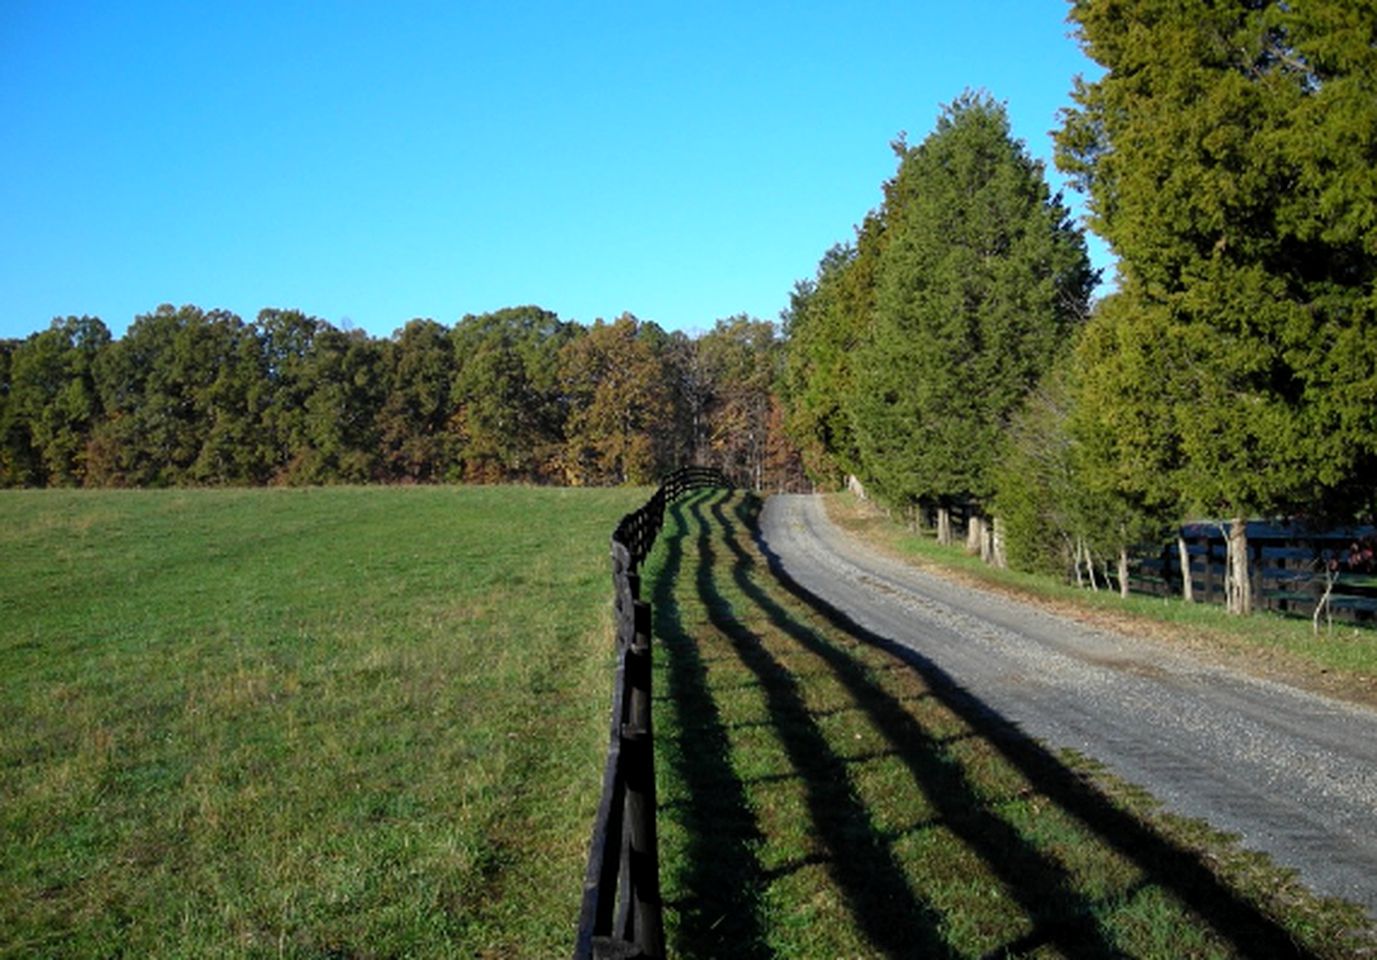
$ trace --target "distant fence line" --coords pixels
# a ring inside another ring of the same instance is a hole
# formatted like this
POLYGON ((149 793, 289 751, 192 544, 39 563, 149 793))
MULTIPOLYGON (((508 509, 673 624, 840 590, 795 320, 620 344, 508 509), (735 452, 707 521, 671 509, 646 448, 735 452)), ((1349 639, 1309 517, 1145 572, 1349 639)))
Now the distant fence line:
POLYGON ((611 715, 611 732, 602 791, 592 834, 574 960, 611 960, 615 958, 664 958, 665 952, 659 869, 651 715, 651 606, 640 599, 640 566, 653 547, 663 524, 665 507, 689 491, 730 485, 720 469, 688 466, 669 476, 642 507, 623 517, 610 538, 617 656, 611 715))
MULTIPOLYGON (((1335 618, 1360 622, 1377 618, 1377 576, 1339 571, 1326 576, 1327 562, 1341 558, 1352 545, 1371 539, 1376 531, 1370 526, 1314 530, 1291 524, 1249 521, 1246 529, 1255 608, 1291 615, 1312 615, 1329 588, 1328 610, 1335 618)), ((1180 535, 1187 545, 1188 571, 1195 601, 1222 604, 1225 598, 1226 538, 1227 523, 1199 522, 1181 526, 1180 535)), ((1159 556, 1141 558, 1131 567, 1130 588, 1141 593, 1181 596, 1184 575, 1176 545, 1167 545, 1159 556)))
MULTIPOLYGON (((1254 608, 1292 616, 1312 617, 1318 613, 1336 620, 1360 623, 1377 621, 1377 575, 1342 568, 1342 559, 1356 548, 1369 547, 1377 533, 1375 526, 1314 528, 1299 523, 1249 520, 1246 531, 1254 608)), ((1231 522, 1208 520, 1183 524, 1177 531, 1187 550, 1187 570, 1184 575, 1177 542, 1163 543, 1157 553, 1149 554, 1150 545, 1140 545, 1130 554, 1128 579, 1131 592, 1156 596, 1182 597, 1187 574, 1191 584, 1191 598, 1195 603, 1226 604, 1227 534, 1231 522)), ((980 510, 974 503, 956 500, 947 504, 955 536, 964 536, 980 510)), ((929 529, 935 526, 935 504, 919 504, 914 519, 929 529)), ((1107 569, 1106 581, 1113 576, 1107 569)))

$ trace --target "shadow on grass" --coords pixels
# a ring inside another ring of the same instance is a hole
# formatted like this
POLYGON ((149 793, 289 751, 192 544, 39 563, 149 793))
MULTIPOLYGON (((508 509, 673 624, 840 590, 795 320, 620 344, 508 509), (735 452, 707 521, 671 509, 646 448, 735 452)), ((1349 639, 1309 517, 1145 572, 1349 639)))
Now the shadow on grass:
MULTIPOLYGON (((730 644, 741 662, 757 681, 766 703, 770 723, 788 758, 793 776, 801 780, 813 832, 824 852, 808 862, 823 862, 846 899, 849 910, 869 941, 888 957, 951 956, 951 952, 938 933, 939 914, 914 896, 886 838, 875 831, 866 809, 852 791, 845 761, 834 752, 806 703, 794 672, 775 658, 737 614, 716 583, 717 558, 700 498, 687 505, 698 526, 698 560, 695 583, 711 624, 730 644)), ((774 606, 763 601, 753 584, 747 594, 769 612, 774 606)), ((712 509, 720 517, 721 495, 713 501, 712 509)), ((739 561, 732 564, 733 572, 743 572, 739 561)))
MULTIPOLYGON (((1021 952, 1052 942, 1067 957, 1098 958, 1120 955, 1096 920, 1092 903, 1079 894, 1064 868, 1032 847, 1009 823, 994 815, 960 766, 952 763, 945 752, 945 743, 924 729, 904 705, 871 677, 867 668, 834 642, 781 606, 751 574, 756 561, 740 542, 736 525, 726 516, 719 499, 711 508, 733 555, 730 572, 738 589, 765 614, 773 625, 826 664, 888 742, 889 749, 899 757, 936 810, 938 820, 988 865, 1036 926, 1032 934, 1005 949, 1021 952)), ((834 622, 834 626, 859 639, 874 641, 834 622)), ((867 922, 864 929, 873 939, 875 932, 867 922)))
MULTIPOLYGON (((740 500, 729 519, 719 498, 711 507, 734 556, 731 572, 739 589, 778 627, 826 662, 861 705, 937 808, 945 825, 985 862, 1036 925, 1028 936, 1000 948, 993 955, 1024 953, 1049 943, 1071 958, 1121 956, 1093 916, 1093 904, 1075 890, 1063 868, 1034 849, 1005 822, 987 811, 960 769, 942 761, 935 740, 856 661, 774 600, 750 575, 756 561, 739 540, 738 525, 748 529, 772 576, 788 593, 836 631, 887 652, 915 669, 934 696, 1024 775, 1033 786, 1145 873, 1146 882, 1172 892, 1241 955, 1257 957, 1310 957, 1281 926, 1226 887, 1194 853, 1184 849, 1113 804, 1050 753, 964 689, 934 662, 889 638, 874 633, 794 580, 761 536, 756 522, 757 502, 740 500)), ((700 590, 711 590, 700 573, 700 590)), ((868 934, 872 923, 862 916, 868 934)))
POLYGON ((683 564, 684 526, 679 502, 669 507, 675 522, 667 523, 659 538, 666 550, 652 600, 653 630, 666 657, 666 698, 672 700, 680 720, 679 744, 666 754, 687 794, 677 813, 689 838, 684 873, 679 879, 684 895, 668 905, 677 911, 679 920, 675 935, 675 952, 681 956, 763 958, 772 955, 763 937, 760 902, 766 879, 754 852, 762 837, 742 784, 731 766, 728 733, 707 681, 707 666, 693 637, 686 631, 672 593, 683 564))

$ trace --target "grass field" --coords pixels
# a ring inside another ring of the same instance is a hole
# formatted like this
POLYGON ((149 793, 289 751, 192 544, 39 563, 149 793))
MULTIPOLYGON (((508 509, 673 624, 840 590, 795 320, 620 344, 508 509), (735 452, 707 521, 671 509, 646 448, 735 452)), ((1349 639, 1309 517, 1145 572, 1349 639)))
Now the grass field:
MULTIPOLYGON (((612 662, 607 534, 646 492, 501 488, 377 488, 294 491, 7 492, 0 502, 0 957, 565 957, 571 949, 589 836, 605 755, 612 662)), ((1058 956, 1081 957, 1350 956, 1371 948, 1352 908, 1313 900, 1290 878, 1200 826, 1169 818, 1086 763, 1011 737, 924 674, 771 576, 748 536, 754 501, 713 492, 674 506, 642 589, 655 602, 657 747, 663 875, 671 950, 678 957, 1058 956)))
POLYGON ((294 491, 5 492, 0 502, 0 955, 15 957, 431 956, 552 957, 569 951, 605 750, 611 657, 607 539, 617 517, 643 500, 645 491, 580 491, 509 488, 377 488, 294 491))
POLYGON ((675 504, 647 569, 657 628, 656 713, 663 885, 671 950, 681 957, 789 958, 886 957, 1371 957, 1375 943, 1358 908, 1310 897, 1292 877, 1204 826, 1165 815, 1149 799, 1074 756, 1053 754, 1009 727, 930 671, 794 585, 773 576, 751 537, 754 501, 713 492, 675 504))

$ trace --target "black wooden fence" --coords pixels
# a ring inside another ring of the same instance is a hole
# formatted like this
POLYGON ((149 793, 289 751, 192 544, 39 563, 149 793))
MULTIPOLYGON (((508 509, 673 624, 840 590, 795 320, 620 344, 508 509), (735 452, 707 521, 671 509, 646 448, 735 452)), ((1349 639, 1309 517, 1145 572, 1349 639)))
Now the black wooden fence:
MULTIPOLYGON (((1328 582, 1325 571, 1330 561, 1345 557, 1351 546, 1370 541, 1376 531, 1371 527, 1310 529, 1297 525, 1250 521, 1246 524, 1254 608, 1310 617, 1329 588, 1328 608, 1334 618, 1365 623, 1377 618, 1377 577, 1367 574, 1337 571, 1328 582)), ((1224 603, 1225 591, 1226 549, 1225 538, 1226 522, 1203 522, 1184 525, 1179 532, 1187 545, 1189 571, 1196 602, 1224 603)), ((1131 566, 1130 585, 1134 591, 1152 594, 1180 596, 1183 574, 1176 544, 1166 544, 1159 556, 1142 558, 1131 566)))
POLYGON ((603 790, 594 825, 574 956, 576 960, 611 960, 615 958, 663 958, 665 954, 660 894, 651 716, 651 609, 640 597, 640 566, 653 546, 663 523, 665 507, 687 492, 703 488, 730 486, 722 473, 714 468, 688 467, 671 474, 643 506, 622 518, 611 537, 611 549, 617 655, 611 716, 611 736, 603 780, 603 790))

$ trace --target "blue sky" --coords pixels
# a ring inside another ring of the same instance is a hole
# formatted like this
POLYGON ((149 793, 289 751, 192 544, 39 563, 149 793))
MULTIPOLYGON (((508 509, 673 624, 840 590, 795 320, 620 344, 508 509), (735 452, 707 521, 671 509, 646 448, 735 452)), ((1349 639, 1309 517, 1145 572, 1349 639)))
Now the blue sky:
POLYGON ((805 3, 542 2, 466 0, 430 4, 344 2, 80 3, 63 0, 0 0, 0 337, 25 336, 61 314, 97 314, 117 333, 162 302, 230 309, 250 321, 262 307, 291 307, 383 337, 418 315, 450 324, 466 314, 533 302, 583 323, 628 312, 672 329, 697 330, 738 312, 776 320, 796 279, 811 275, 828 246, 849 239, 896 165, 888 143, 902 130, 916 143, 930 131, 941 105, 973 86, 1008 102, 1015 134, 1052 170, 1050 136, 1075 74, 1095 72, 1069 35, 1064 0, 805 3))

